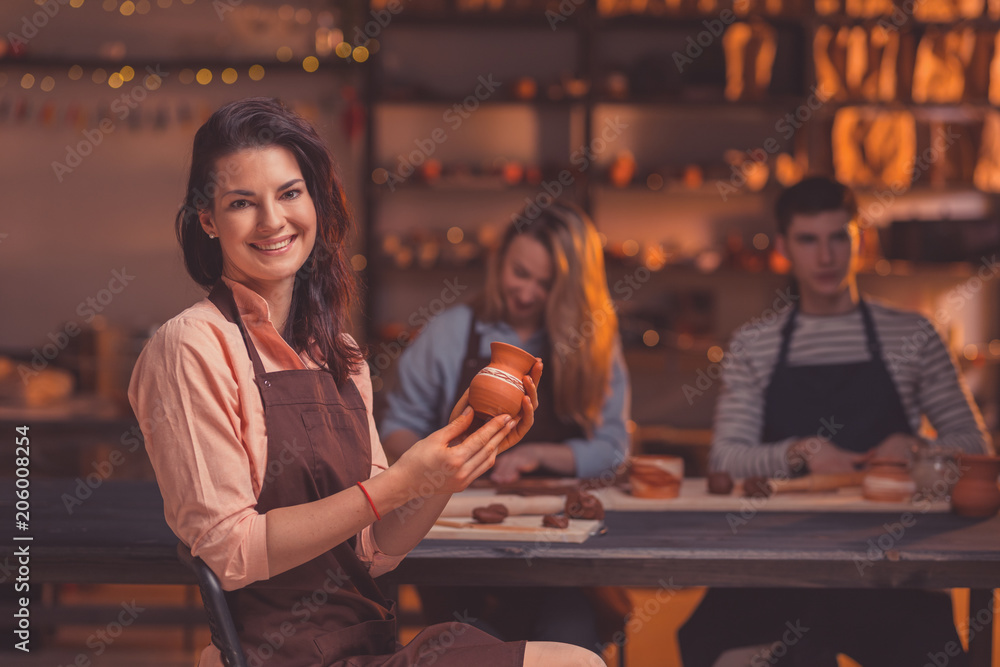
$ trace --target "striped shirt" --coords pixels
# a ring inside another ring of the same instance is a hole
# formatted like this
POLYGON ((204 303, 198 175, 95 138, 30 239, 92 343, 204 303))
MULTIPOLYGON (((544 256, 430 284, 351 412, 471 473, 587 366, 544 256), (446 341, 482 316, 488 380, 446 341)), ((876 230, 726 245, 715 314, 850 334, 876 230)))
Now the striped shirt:
MULTIPOLYGON (((926 416, 936 435, 935 445, 978 453, 993 451, 980 413, 951 355, 930 321, 916 313, 897 310, 866 299, 882 348, 883 359, 900 395, 904 411, 915 434, 921 432, 922 416, 926 416)), ((711 469, 728 472, 735 477, 787 473, 786 451, 795 438, 762 443, 766 391, 779 354, 782 329, 792 311, 787 308, 770 322, 753 321, 740 328, 733 336, 729 349, 721 363, 723 387, 716 408, 710 460, 711 469)), ((856 309, 847 314, 831 316, 798 314, 789 346, 787 362, 789 366, 855 363, 870 360, 861 312, 856 309)))

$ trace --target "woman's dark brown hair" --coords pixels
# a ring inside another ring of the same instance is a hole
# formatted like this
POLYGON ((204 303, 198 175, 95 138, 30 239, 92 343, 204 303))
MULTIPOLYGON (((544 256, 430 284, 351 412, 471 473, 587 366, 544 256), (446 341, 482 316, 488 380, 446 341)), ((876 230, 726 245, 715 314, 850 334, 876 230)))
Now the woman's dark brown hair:
POLYGON ((187 271, 196 282, 210 290, 222 277, 223 262, 220 244, 206 235, 199 221, 199 212, 211 208, 215 197, 227 183, 231 175, 219 168, 219 160, 242 150, 280 146, 290 151, 297 161, 316 209, 317 225, 315 246, 296 276, 289 315, 283 336, 298 352, 306 351, 318 364, 324 364, 340 384, 364 361, 359 351, 344 338, 347 315, 357 296, 357 282, 347 259, 345 244, 352 222, 343 191, 335 171, 333 159, 323 141, 308 122, 275 99, 259 97, 235 101, 220 108, 200 127, 195 136, 186 198, 175 220, 177 238, 182 248, 187 271))

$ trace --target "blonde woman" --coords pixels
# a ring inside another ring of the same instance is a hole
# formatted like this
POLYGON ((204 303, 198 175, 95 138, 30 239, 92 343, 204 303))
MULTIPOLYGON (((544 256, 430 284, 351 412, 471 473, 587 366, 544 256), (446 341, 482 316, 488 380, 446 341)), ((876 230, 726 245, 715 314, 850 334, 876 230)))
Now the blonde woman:
MULTIPOLYGON (((490 361, 490 342, 499 341, 516 345, 541 358, 545 368, 532 427, 519 445, 498 456, 490 476, 494 482, 508 483, 534 472, 589 478, 600 476, 623 462, 629 445, 625 426, 629 416, 628 375, 620 348, 617 318, 609 295, 600 241, 594 225, 582 210, 570 204, 556 202, 532 220, 523 215, 507 229, 489 265, 484 291, 473 304, 454 307, 433 319, 399 360, 399 387, 388 397, 388 410, 380 428, 388 455, 399 457, 414 444, 447 423, 452 409, 475 374, 490 361)), ((497 613, 482 623, 501 637, 553 637, 592 649, 597 642, 592 609, 580 591, 547 589, 532 597, 521 588, 512 594, 502 590, 488 590, 489 597, 517 599, 517 613, 497 613), (550 626, 538 627, 541 618, 550 626)), ((482 591, 464 591, 463 601, 450 596, 447 612, 465 611, 487 617, 482 591)), ((426 613, 439 600, 422 591, 426 613)))

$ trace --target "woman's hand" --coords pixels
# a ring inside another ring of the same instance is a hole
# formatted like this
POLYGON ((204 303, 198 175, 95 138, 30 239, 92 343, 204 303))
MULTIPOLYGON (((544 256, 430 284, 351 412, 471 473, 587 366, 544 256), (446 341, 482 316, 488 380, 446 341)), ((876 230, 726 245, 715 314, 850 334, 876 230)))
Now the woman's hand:
MULTIPOLYGON (((505 437, 498 451, 503 452, 518 443, 527 433, 534 422, 534 410, 538 407, 537 388, 543 369, 542 361, 536 358, 536 362, 527 376, 523 376, 522 380, 526 393, 522 400, 521 412, 518 416, 518 423, 514 430, 505 437)), ((468 407, 468 397, 469 391, 467 388, 452 410, 450 418, 452 422, 468 407)))
POLYGON ((411 498, 426 497, 436 494, 452 494, 463 490, 493 465, 501 444, 516 431, 518 421, 507 415, 499 415, 472 433, 462 437, 473 423, 473 411, 471 407, 466 408, 446 426, 416 443, 392 466, 411 498))
POLYGON ((830 474, 854 472, 871 458, 871 453, 857 453, 839 448, 832 442, 822 437, 812 437, 799 440, 792 446, 798 448, 798 453, 807 465, 810 473, 830 474))

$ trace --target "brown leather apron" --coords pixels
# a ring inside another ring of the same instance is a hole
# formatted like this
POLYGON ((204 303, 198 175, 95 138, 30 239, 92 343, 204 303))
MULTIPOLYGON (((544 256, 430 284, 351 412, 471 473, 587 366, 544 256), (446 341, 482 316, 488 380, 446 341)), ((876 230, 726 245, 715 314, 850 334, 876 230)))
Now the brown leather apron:
MULTIPOLYGON (((226 594, 249 666, 268 664, 283 667, 397 667, 434 664, 449 667, 476 665, 521 667, 525 644, 505 644, 461 622, 441 624, 427 628, 404 648, 397 643, 394 605, 386 600, 355 552, 353 538, 301 566, 226 594)), ((339 386, 328 372, 315 370, 289 370, 268 373, 240 317, 230 289, 220 282, 208 297, 239 328, 253 365, 264 408, 267 433, 267 466, 256 508, 258 512, 311 502, 336 493, 371 477, 371 444, 366 408, 354 381, 348 380, 339 386)))

